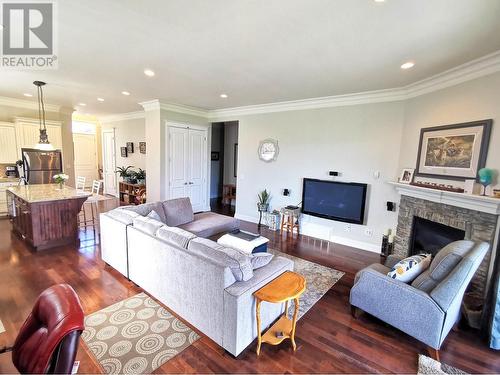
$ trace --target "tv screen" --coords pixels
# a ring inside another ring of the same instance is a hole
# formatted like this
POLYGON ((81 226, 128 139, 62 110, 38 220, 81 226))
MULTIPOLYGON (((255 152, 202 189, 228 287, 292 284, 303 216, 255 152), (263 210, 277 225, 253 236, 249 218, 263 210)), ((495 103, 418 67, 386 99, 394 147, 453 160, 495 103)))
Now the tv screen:
POLYGON ((302 213, 310 215, 345 222, 359 224, 363 224, 366 198, 367 185, 359 183, 348 183, 304 178, 303 183, 302 213))

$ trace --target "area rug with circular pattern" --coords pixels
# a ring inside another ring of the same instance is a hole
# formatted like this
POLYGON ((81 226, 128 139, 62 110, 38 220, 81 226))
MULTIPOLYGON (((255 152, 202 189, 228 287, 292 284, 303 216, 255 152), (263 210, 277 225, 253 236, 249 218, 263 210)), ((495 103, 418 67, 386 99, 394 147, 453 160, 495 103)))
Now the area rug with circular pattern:
POLYGON ((115 374, 119 373, 132 374, 150 373, 188 347, 200 337, 198 334, 160 305, 153 299, 144 293, 140 293, 89 315, 85 319, 85 328, 81 336, 107 374, 115 374))

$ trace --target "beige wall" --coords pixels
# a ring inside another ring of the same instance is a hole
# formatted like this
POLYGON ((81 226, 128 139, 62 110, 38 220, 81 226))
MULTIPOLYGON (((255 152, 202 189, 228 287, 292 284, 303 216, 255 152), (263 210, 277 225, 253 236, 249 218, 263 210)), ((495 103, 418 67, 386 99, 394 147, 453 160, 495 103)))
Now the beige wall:
MULTIPOLYGON (((417 157, 419 138, 421 128, 487 119, 494 119, 486 166, 496 170, 500 170, 500 125, 497 121, 500 115, 500 72, 448 88, 408 100, 405 106, 405 119, 401 142, 399 168, 415 168, 417 157)), ((452 180, 452 184, 458 186, 464 183, 452 180)), ((445 182, 449 184, 451 180, 432 180, 445 182)))
POLYGON ((108 129, 113 128, 115 129, 116 159, 116 166, 119 167, 132 165, 136 171, 139 168, 146 169, 146 154, 141 154, 139 151, 139 142, 143 142, 146 141, 145 130, 145 119, 131 119, 129 120, 125 120, 101 124, 101 129, 108 129), (121 156, 120 147, 125 147, 127 142, 134 142, 134 153, 130 154, 125 158, 121 156))
POLYGON ((368 183, 369 187, 367 201, 366 226, 352 224, 349 231, 344 223, 307 216, 302 219, 303 232, 312 236, 379 251, 380 236, 386 228, 395 227, 397 213, 386 211, 386 201, 396 201, 398 197, 392 187, 384 182, 396 179, 398 168, 398 159, 404 114, 404 103, 396 102, 299 111, 295 111, 245 116, 239 118, 239 151, 238 186, 236 207, 237 217, 255 222, 258 218, 256 204, 258 192, 266 188, 272 192, 271 208, 278 208, 291 204, 295 205, 301 202, 302 178, 308 177, 330 180, 328 172, 332 170, 342 173, 336 180, 368 183), (257 150, 260 140, 271 138, 278 140, 280 152, 276 162, 266 163, 259 160, 257 150), (284 197, 281 193, 284 188, 291 188, 291 197, 284 197), (373 230, 372 236, 364 234, 367 228, 373 230), (374 177, 378 171, 381 177, 374 177))

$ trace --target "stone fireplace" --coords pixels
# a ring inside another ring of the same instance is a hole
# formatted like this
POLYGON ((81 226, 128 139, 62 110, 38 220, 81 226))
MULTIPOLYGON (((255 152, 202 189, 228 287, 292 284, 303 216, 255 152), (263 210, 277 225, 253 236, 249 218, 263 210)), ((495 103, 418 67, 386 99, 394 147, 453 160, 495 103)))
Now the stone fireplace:
POLYGON ((482 197, 442 191, 402 184, 394 184, 401 195, 394 249, 394 253, 403 256, 408 256, 414 253, 419 253, 419 247, 427 247, 426 252, 434 253, 446 244, 458 239, 464 239, 489 242, 491 246, 474 277, 467 291, 468 299, 472 298, 477 302, 484 301, 485 295, 488 285, 489 272, 493 262, 493 250, 496 245, 496 239, 498 219, 500 212, 500 199, 482 197), (438 238, 433 238, 427 231, 442 231, 438 238))

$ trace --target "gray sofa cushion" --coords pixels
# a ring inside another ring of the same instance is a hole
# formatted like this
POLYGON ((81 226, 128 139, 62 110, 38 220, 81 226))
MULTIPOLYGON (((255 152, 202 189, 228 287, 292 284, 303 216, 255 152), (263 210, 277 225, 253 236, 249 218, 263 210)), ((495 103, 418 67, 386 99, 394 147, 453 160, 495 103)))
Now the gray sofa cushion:
POLYGON ((131 225, 133 222, 134 218, 141 216, 136 212, 119 208, 118 208, 107 212, 107 215, 126 225, 131 225))
POLYGON ((265 252, 262 252, 253 254, 250 255, 250 259, 252 266, 253 270, 255 270, 265 266, 270 263, 274 256, 273 254, 265 252))
POLYGON ((153 210, 145 217, 148 217, 154 219, 158 221, 161 221, 161 218, 158 213, 154 210, 153 210))
POLYGON ((174 227, 179 226, 194 221, 194 216, 192 206, 189 198, 179 198, 165 201, 162 203, 163 207, 166 217, 166 225, 174 227))
POLYGON ((159 228, 156 233, 157 237, 169 243, 177 245, 183 248, 187 249, 189 241, 197 237, 191 233, 180 228, 174 227, 170 227, 165 225, 159 228))
POLYGON ((122 208, 122 209, 132 211, 137 213, 142 216, 146 216, 153 210, 159 215, 162 222, 166 224, 166 215, 163 206, 161 202, 150 202, 152 203, 147 203, 135 206, 127 206, 122 208))
POLYGON ((138 216, 133 220, 133 224, 136 228, 141 230, 146 233, 151 235, 155 235, 159 228, 160 230, 160 228, 165 225, 163 223, 157 220, 147 217, 138 216))
POLYGON ((210 212, 202 212, 194 215, 194 221, 180 226, 182 228, 190 232, 195 234, 199 237, 207 238, 220 233, 232 231, 239 228, 239 221, 235 218, 210 212))
POLYGON ((474 244, 473 242, 464 240, 465 241, 457 241, 449 244, 439 251, 435 256, 428 270, 427 270, 417 277, 411 284, 414 287, 428 293, 434 289, 441 281, 445 279, 452 270, 458 265, 474 244))
POLYGON ((253 276, 253 270, 250 257, 234 249, 226 248, 210 240, 202 238, 195 238, 188 243, 188 250, 198 255, 211 260, 225 267, 229 267, 236 281, 249 281, 253 276))

